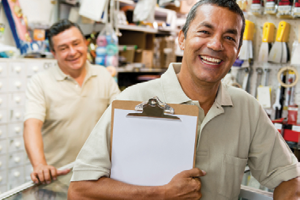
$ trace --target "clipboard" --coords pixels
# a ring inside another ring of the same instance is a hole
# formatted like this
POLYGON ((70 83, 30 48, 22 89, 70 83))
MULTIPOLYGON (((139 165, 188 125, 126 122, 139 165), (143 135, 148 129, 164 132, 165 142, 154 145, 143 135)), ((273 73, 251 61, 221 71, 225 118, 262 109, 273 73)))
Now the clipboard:
POLYGON ((197 128, 199 109, 196 105, 170 104, 162 103, 157 97, 153 97, 146 102, 117 100, 112 102, 111 135, 111 147, 110 151, 111 167, 111 171, 110 178, 129 184, 145 186, 156 186, 168 184, 174 176, 182 171, 192 169, 195 165, 197 137, 197 128))

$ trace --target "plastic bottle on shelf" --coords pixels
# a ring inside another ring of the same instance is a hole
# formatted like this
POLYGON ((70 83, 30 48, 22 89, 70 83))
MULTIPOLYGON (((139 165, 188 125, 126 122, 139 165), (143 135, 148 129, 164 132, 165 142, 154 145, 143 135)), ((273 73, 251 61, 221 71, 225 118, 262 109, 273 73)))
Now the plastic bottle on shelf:
POLYGON ((116 68, 117 66, 118 68, 118 38, 115 33, 111 25, 112 24, 107 24, 104 28, 99 34, 97 38, 96 60, 95 63, 107 67, 111 66, 116 68))

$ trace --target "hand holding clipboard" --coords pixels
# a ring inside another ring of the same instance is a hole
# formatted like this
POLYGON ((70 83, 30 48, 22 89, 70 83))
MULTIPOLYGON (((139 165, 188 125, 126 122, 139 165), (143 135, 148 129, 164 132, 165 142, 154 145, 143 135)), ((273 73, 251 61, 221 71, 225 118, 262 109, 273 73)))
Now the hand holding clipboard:
POLYGON ((195 167, 195 155, 197 135, 197 127, 199 108, 193 105, 177 105, 173 104, 169 106, 160 102, 157 98, 151 98, 148 103, 138 104, 141 102, 131 101, 123 101, 117 100, 112 103, 111 148, 111 178, 123 182, 130 184, 148 186, 159 186, 167 184, 172 180, 176 183, 176 176, 193 177, 195 174, 201 176, 201 172, 182 172, 191 169, 195 167), (143 108, 143 113, 135 110, 136 104, 143 108), (170 115, 172 108, 175 115, 170 115), (167 109, 169 114, 164 113, 167 109))

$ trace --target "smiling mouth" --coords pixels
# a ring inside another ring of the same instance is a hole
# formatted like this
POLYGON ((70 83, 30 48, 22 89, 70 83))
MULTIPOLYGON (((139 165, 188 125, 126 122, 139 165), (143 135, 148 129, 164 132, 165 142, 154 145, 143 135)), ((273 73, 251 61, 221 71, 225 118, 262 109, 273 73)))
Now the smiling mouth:
POLYGON ((207 56, 199 56, 203 63, 211 65, 219 65, 222 61, 221 59, 209 57, 207 56))
POLYGON ((77 61, 80 57, 72 59, 67 60, 70 62, 72 62, 77 61))

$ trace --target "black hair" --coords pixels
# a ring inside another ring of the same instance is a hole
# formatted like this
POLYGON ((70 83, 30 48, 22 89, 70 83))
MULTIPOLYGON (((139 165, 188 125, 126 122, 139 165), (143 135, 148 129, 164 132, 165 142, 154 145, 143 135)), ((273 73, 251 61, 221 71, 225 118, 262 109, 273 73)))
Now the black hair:
POLYGON ((52 37, 57 35, 62 32, 73 27, 76 27, 81 33, 84 38, 84 35, 82 31, 78 25, 78 24, 72 22, 66 19, 62 19, 52 25, 47 32, 48 37, 49 41, 49 46, 51 51, 54 51, 52 37))
POLYGON ((233 12, 239 14, 242 19, 243 24, 242 26, 240 39, 239 44, 239 48, 242 46, 244 29, 245 29, 245 19, 244 15, 242 11, 238 5, 235 0, 201 0, 194 4, 194 5, 189 12, 185 23, 182 29, 182 30, 186 39, 187 35, 187 34, 190 24, 194 19, 196 15, 198 7, 202 5, 207 4, 215 5, 226 8, 233 12))

